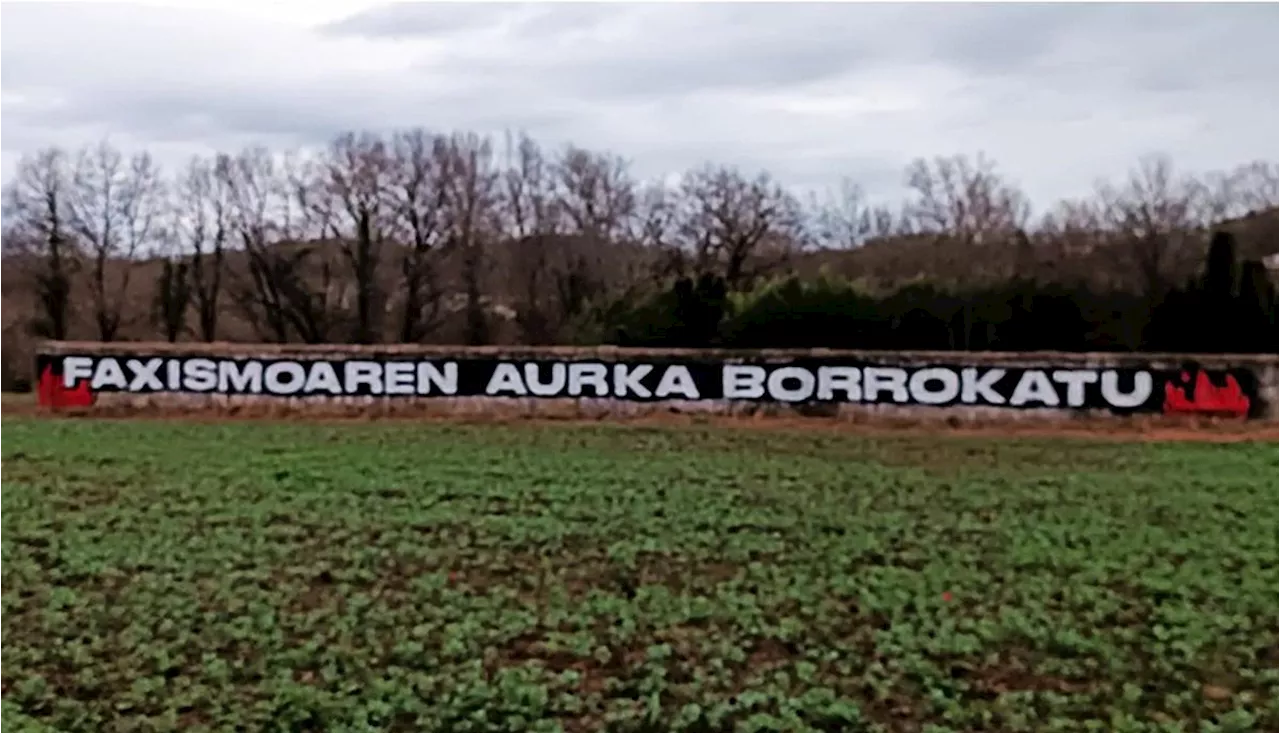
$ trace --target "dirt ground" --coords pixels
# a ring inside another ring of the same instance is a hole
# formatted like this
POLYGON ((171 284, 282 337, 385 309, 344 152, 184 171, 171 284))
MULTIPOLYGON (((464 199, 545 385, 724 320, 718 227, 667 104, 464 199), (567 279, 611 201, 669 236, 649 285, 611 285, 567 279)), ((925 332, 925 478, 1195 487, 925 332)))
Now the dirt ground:
MULTIPOLYGON (((1042 420, 972 421, 861 417, 857 421, 802 417, 701 415, 666 413, 612 419, 620 424, 654 427, 702 427, 879 434, 889 433, 962 436, 1057 437, 1130 441, 1277 442, 1280 437, 1280 426, 1273 421, 1205 418, 1170 418, 1162 416, 1118 419, 1088 418, 1049 422, 1042 420)), ((232 410, 149 408, 96 408, 92 410, 63 410, 55 412, 37 405, 32 394, 4 394, 0 400, 0 412, 5 417, 23 417, 174 420, 197 422, 244 420, 331 423, 388 421, 479 424, 541 425, 599 424, 605 418, 559 417, 532 417, 517 415, 480 415, 450 416, 431 413, 375 414, 347 406, 301 411, 262 406, 256 409, 241 407, 232 410)))

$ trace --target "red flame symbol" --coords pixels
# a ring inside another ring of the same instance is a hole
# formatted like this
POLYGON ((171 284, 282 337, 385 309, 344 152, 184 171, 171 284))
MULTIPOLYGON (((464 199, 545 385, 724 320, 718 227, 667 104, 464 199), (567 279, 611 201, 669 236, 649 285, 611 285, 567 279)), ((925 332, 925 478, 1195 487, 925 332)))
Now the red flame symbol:
POLYGON ((1194 397, 1188 397, 1192 377, 1187 373, 1182 371, 1180 380, 1184 386, 1178 386, 1172 380, 1166 383, 1164 409, 1165 413, 1182 413, 1223 414, 1243 417, 1249 412, 1250 400, 1244 393, 1237 380, 1231 375, 1226 376, 1224 386, 1218 387, 1213 384, 1205 371, 1201 370, 1196 375, 1194 386, 1194 397))
POLYGON ((43 406, 55 408, 66 407, 87 407, 94 404, 94 395, 87 381, 82 380, 73 388, 66 388, 61 377, 53 373, 52 366, 46 366, 41 374, 38 385, 38 403, 43 406))

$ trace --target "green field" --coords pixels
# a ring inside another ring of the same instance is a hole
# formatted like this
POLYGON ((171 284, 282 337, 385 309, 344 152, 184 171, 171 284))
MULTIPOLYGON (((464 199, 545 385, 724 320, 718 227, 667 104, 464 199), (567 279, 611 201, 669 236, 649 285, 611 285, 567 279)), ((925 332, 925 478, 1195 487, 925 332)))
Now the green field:
POLYGON ((3 425, 3 722, 5 730, 128 731, 188 730, 462 731, 1261 731, 1277 727, 1277 450, 1274 444, 1215 445, 867 436, 749 429, 383 424, 177 423, 6 418, 3 425))

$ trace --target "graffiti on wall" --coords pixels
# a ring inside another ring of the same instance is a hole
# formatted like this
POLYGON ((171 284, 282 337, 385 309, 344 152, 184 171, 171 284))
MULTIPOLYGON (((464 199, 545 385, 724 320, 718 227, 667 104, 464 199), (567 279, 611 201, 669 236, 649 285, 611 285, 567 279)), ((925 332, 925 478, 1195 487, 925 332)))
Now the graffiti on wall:
POLYGON ((1249 414, 1252 403, 1257 402, 1256 397, 1251 399, 1234 374, 1228 373, 1222 375, 1222 385, 1215 384, 1207 371, 1196 369, 1185 369, 1165 382, 1165 394, 1163 409, 1164 413, 1191 413, 1244 416, 1249 414))
POLYGON ((1246 415, 1257 400, 1251 373, 1242 370, 1213 375, 1191 366, 1169 373, 1141 369, 973 366, 960 364, 901 365, 803 357, 786 363, 714 362, 699 360, 549 360, 356 358, 348 359, 247 359, 182 356, 40 355, 38 365, 40 402, 50 406, 88 406, 100 393, 166 393, 308 397, 378 396, 399 397, 587 398, 633 401, 706 400, 794 403, 854 403, 944 407, 958 405, 1028 409, 1035 408, 1246 415))

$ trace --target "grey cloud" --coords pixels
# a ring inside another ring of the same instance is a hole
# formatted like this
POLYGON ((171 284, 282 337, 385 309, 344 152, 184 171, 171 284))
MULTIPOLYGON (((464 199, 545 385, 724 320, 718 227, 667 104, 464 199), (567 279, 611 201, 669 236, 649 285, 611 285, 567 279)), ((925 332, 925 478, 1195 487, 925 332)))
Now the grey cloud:
POLYGON ((588 28, 603 19, 642 5, 627 3, 562 3, 552 4, 529 2, 432 2, 428 3, 397 3, 374 7, 326 25, 321 29, 328 34, 380 38, 434 37, 458 31, 473 30, 505 23, 514 34, 535 36, 541 33, 588 28))
POLYGON ((1076 80, 1080 83, 1136 90, 1172 91, 1190 89, 1201 90, 1246 79, 1256 82, 1277 77, 1277 40, 1274 28, 1280 20, 1280 6, 1273 4, 1188 4, 1168 5, 1146 4, 1119 6, 1099 6, 1094 21, 1061 38, 1055 53, 1023 71, 1030 75, 1076 80))
MULTIPOLYGON (((479 74, 515 73, 532 77, 546 87, 567 93, 620 98, 800 84, 834 75, 870 58, 857 23, 849 22, 847 6, 806 4, 783 6, 761 5, 670 5, 625 3, 608 5, 550 4, 511 23, 496 44, 502 48, 491 55, 463 49, 449 60, 465 61, 479 74)), ((413 35, 415 24, 400 17, 398 9, 368 12, 363 22, 371 24, 384 11, 399 36, 413 35)), ((432 33, 425 24, 422 33, 432 33)))
MULTIPOLYGON (((57 125, 98 126, 127 131, 161 142, 197 138, 217 132, 277 140, 287 144, 310 145, 325 142, 339 131, 356 129, 382 131, 419 126, 444 130, 463 128, 493 131, 513 126, 513 118, 498 110, 486 109, 474 94, 434 94, 433 103, 441 109, 422 108, 386 94, 386 88, 333 87, 319 88, 282 87, 245 94, 233 87, 206 86, 201 88, 173 89, 104 90, 79 96, 74 103, 35 109, 5 109, 6 119, 34 128, 57 125), (458 115, 457 110, 468 110, 465 116, 458 115)), ((534 135, 560 127, 573 113, 537 110, 521 115, 518 126, 534 135)))
POLYGON ((518 2, 476 3, 460 2, 430 2, 426 3, 398 3, 368 10, 328 24, 322 28, 324 32, 337 35, 351 35, 375 38, 426 37, 447 35, 463 31, 486 27, 505 18, 533 12, 532 3, 518 2))
POLYGON ((1277 6, 1258 4, 1227 6, 1138 4, 914 5, 764 4, 546 6, 537 24, 512 25, 509 38, 512 54, 491 59, 488 73, 523 71, 550 88, 602 97, 632 97, 738 89, 778 88, 822 81, 856 69, 887 65, 930 63, 981 76, 1018 77, 1041 71, 1058 76, 1082 75, 1085 84, 1146 80, 1155 87, 1197 86, 1275 68, 1277 6), (1043 62, 1058 50, 1058 68, 1043 62), (591 35, 602 27, 610 31, 602 41, 591 35))
MULTIPOLYGON (((198 25, 200 32, 183 36, 177 29, 190 12, 124 6, 92 6, 85 14, 41 6, 13 14, 6 8, 3 28, 6 150, 11 149, 9 129, 71 127, 127 132, 158 141, 205 138, 213 131, 304 144, 320 143, 342 129, 386 129, 421 125, 435 127, 502 126, 501 99, 519 99, 519 95, 481 79, 465 85, 427 75, 365 74, 323 54, 334 51, 297 30, 289 37, 269 31, 246 35, 235 18, 219 18, 220 23, 198 25), (53 25, 78 43, 79 55, 60 45, 38 42, 44 36, 31 31, 53 25), (127 45, 131 53, 106 56, 127 45)), ((534 109, 521 123, 532 129, 552 127, 560 115, 534 109)), ((364 49, 339 49, 356 54, 364 49)))
POLYGON ((309 142, 323 139, 336 130, 347 128, 365 118, 356 110, 370 111, 369 100, 351 98, 347 95, 330 92, 324 97, 318 97, 301 90, 279 90, 269 95, 237 95, 234 91, 205 88, 197 91, 164 90, 87 98, 66 116, 79 115, 81 123, 104 122, 116 128, 134 130, 156 139, 169 140, 198 137, 212 129, 277 138, 282 136, 309 142))
MULTIPOLYGON (((490 61, 492 71, 520 69, 538 76, 544 83, 578 93, 625 97, 740 88, 780 87, 819 81, 859 67, 879 63, 944 63, 978 73, 1009 73, 1034 60, 1059 37, 1103 13, 1088 6, 901 5, 804 3, 702 4, 661 5, 624 3, 604 5, 561 4, 544 6, 541 12, 506 28, 510 52, 490 61)), ((400 37, 435 33, 432 21, 419 23, 400 5, 365 12, 352 21, 356 27, 379 27, 400 37)))
POLYGON ((1083 4, 948 5, 935 7, 929 15, 922 17, 921 27, 913 27, 910 16, 904 13, 903 26, 889 31, 895 35, 908 35, 914 53, 938 59, 984 74, 1003 74, 1016 73, 1051 49, 1061 38, 1101 19, 1106 13, 1106 6, 1083 4))
POLYGON ((771 171, 786 183, 817 186, 850 174, 869 187, 898 188, 909 157, 985 150, 1024 182, 1035 197, 1053 196, 1128 166, 1140 151, 1162 147, 1196 166, 1225 166, 1252 157, 1276 157, 1277 73, 1276 5, 740 4, 434 4, 375 8, 317 30, 293 23, 274 27, 224 14, 126 5, 5 5, 2 71, 5 157, 49 141, 111 133, 188 149, 255 137, 271 144, 318 144, 343 129, 525 129, 552 146, 571 142, 628 156, 642 175, 658 175, 710 160, 771 171))

